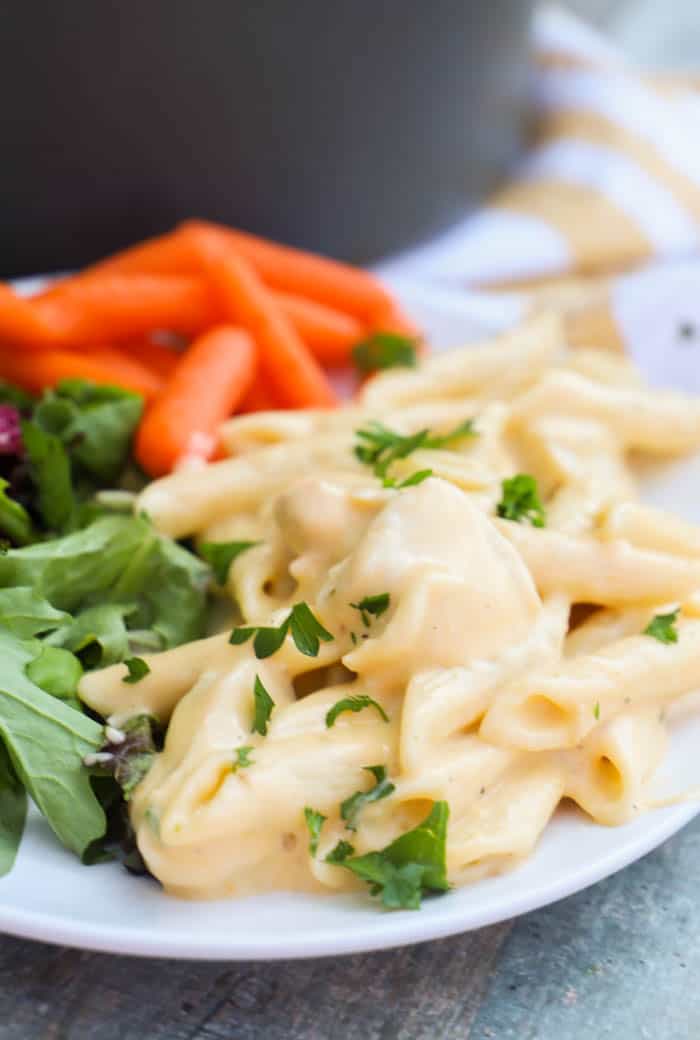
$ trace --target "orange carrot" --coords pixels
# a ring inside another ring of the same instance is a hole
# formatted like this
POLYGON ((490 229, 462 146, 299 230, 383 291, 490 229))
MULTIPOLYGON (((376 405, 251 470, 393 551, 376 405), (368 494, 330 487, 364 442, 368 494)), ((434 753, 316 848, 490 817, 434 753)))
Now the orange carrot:
POLYGON ((162 381, 154 372, 115 350, 99 348, 89 354, 53 349, 38 350, 29 352, 14 350, 0 353, 0 378, 17 385, 36 394, 64 379, 75 378, 90 380, 100 384, 117 385, 141 394, 147 399, 153 398, 161 389, 162 381))
POLYGON ((23 347, 48 346, 55 344, 58 338, 56 331, 51 323, 37 311, 32 301, 18 295, 10 286, 0 283, 0 344, 23 347))
POLYGON ((185 334, 195 333, 206 327, 214 319, 209 291, 201 279, 179 276, 143 275, 137 276, 109 275, 68 278, 32 301, 39 317, 59 332, 61 342, 72 347, 99 342, 132 339, 156 329, 171 329, 185 334))
POLYGON ((274 299, 251 266, 227 245, 219 234, 197 229, 191 232, 192 239, 219 303, 228 320, 239 323, 249 331, 258 345, 260 368, 264 380, 282 407, 329 407, 337 403, 337 398, 322 370, 274 299))
POLYGON ((119 346, 122 352, 150 369, 163 379, 167 379, 172 373, 181 354, 176 350, 149 338, 145 338, 137 342, 129 343, 119 346))
POLYGON ((259 276, 272 288, 302 296, 356 317, 370 324, 375 324, 393 308, 393 301, 377 280, 366 272, 332 259, 260 238, 248 233, 201 221, 189 221, 181 226, 183 231, 204 231, 237 253, 256 269, 259 276))
POLYGON ((194 274, 199 267, 195 248, 191 248, 190 232, 204 230, 235 250, 251 264, 270 287, 312 300, 353 316, 364 322, 374 324, 393 309, 393 301, 377 280, 366 272, 323 256, 273 242, 247 233, 204 221, 188 221, 174 232, 149 240, 110 257, 91 268, 90 272, 122 274, 194 274))
POLYGON ((192 274, 197 272, 198 264, 187 236, 177 230, 166 234, 148 239, 102 260, 88 268, 85 273, 91 276, 95 274, 117 274, 130 275, 153 274, 192 274))
POLYGON ((415 340, 419 340, 421 335, 419 329, 395 304, 391 310, 377 322, 375 324, 373 331, 382 332, 392 332, 415 340))
POLYGON ((242 329, 222 325, 212 329, 194 341, 181 357, 161 393, 147 410, 137 433, 135 449, 136 458, 148 474, 155 477, 170 472, 179 461, 189 457, 210 458, 217 447, 216 433, 218 425, 232 413, 251 385, 256 369, 256 348, 250 337, 242 329))
POLYGON ((243 413, 250 413, 254 412, 275 410, 279 408, 279 405, 268 388, 258 376, 238 406, 238 412, 243 413))
POLYGON ((366 336, 365 328, 356 318, 313 301, 294 295, 278 291, 271 293, 294 327, 316 358, 323 363, 332 366, 346 364, 350 359, 352 347, 366 336))

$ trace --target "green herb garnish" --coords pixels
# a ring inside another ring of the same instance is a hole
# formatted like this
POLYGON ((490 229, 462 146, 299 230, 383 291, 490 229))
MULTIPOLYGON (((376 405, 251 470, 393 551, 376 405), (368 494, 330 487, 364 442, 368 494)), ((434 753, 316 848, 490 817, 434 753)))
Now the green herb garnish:
POLYGON ((252 759, 250 757, 254 749, 252 746, 240 746, 234 750, 235 758, 232 767, 232 772, 234 773, 238 771, 238 769, 246 768, 254 764, 252 759))
POLYGON ((304 810, 305 821, 310 835, 309 848, 309 852, 312 857, 316 856, 322 827, 327 817, 307 806, 304 810))
POLYGON ((275 703, 267 691, 259 676, 256 674, 254 686, 254 718, 251 732, 257 732, 264 737, 267 733, 267 725, 274 707, 275 703))
POLYGON ((382 904, 388 909, 420 909, 422 894, 444 892, 449 888, 446 873, 446 843, 449 808, 445 801, 436 802, 426 819, 414 829, 402 835, 384 849, 353 858, 343 857, 337 861, 340 866, 351 871, 370 885, 370 893, 374 896, 381 896, 382 904))
POLYGON ((374 776, 376 783, 370 790, 356 792, 342 802, 340 809, 341 818, 346 821, 346 830, 357 830, 356 823, 357 817, 362 808, 367 805, 387 797, 395 791, 395 785, 386 779, 386 768, 381 765, 362 767, 374 776))
POLYGON ((357 603, 351 603, 350 606, 360 611, 362 620, 365 627, 369 627, 371 621, 370 616, 379 617, 389 608, 390 602, 390 593, 380 593, 371 596, 367 596, 357 603))
POLYGON ((389 722, 389 718, 380 704, 369 696, 364 694, 350 697, 339 700, 327 713, 325 719, 327 728, 331 728, 339 716, 345 712, 351 712, 356 713, 361 711, 366 708, 371 707, 377 711, 385 722, 389 722))
POLYGON ((427 428, 410 435, 403 435, 389 429, 378 421, 371 422, 367 427, 356 431, 357 443, 354 449, 356 457, 363 463, 372 467, 374 473, 383 483, 385 487, 401 487, 419 483, 430 475, 428 470, 419 471, 402 484, 397 485, 394 479, 388 476, 389 467, 397 460, 405 458, 416 450, 429 449, 434 450, 444 448, 462 439, 477 436, 473 420, 466 420, 453 430, 443 435, 435 435, 427 428))
POLYGON ((502 482, 502 497, 497 507, 497 516, 515 522, 529 521, 534 527, 543 528, 546 523, 546 511, 540 499, 536 479, 529 474, 521 473, 502 482))
POLYGON ((150 667, 141 657, 133 657, 125 659, 124 663, 129 673, 122 678, 122 682, 130 684, 137 683, 150 673, 150 667))
POLYGON ((331 864, 341 864, 351 856, 354 855, 355 849, 352 844, 344 840, 340 840, 332 850, 325 856, 325 862, 331 864))
POLYGON ((253 648, 256 658, 261 659, 269 657, 281 647, 289 631, 297 649, 306 656, 317 657, 320 647, 320 641, 329 642, 334 639, 333 635, 324 628, 312 612, 306 603, 302 602, 294 605, 286 619, 278 627, 264 626, 246 626, 234 628, 229 641, 234 645, 241 645, 254 636, 253 648))
POLYGON ((416 344, 414 340, 396 333, 383 331, 378 331, 355 346, 352 352, 353 362, 360 372, 367 373, 394 367, 416 367, 417 361, 416 344))
POLYGON ((680 612, 678 609, 669 613, 656 615, 650 622, 644 630, 643 634, 650 636, 663 643, 668 644, 674 644, 678 642, 679 635, 676 626, 680 612))

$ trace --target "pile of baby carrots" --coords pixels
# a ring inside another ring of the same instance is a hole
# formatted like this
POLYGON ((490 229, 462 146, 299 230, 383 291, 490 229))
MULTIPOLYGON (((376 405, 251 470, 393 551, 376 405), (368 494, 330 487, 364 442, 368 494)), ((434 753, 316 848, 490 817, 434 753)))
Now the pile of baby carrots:
POLYGON ((215 456, 218 424, 235 412, 282 408, 331 407, 338 403, 325 369, 347 364, 354 346, 375 331, 416 334, 385 290, 369 273, 329 259, 212 223, 191 220, 165 235, 133 246, 27 299, 0 284, 0 378, 35 393, 74 376, 120 386, 143 394, 148 403, 135 442, 136 459, 151 477, 166 474, 186 458, 215 456))

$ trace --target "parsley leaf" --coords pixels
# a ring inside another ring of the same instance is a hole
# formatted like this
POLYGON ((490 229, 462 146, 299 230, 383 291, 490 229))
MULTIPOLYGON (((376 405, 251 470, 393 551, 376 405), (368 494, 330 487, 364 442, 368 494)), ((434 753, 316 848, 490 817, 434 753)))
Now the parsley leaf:
POLYGON ((355 850, 354 846, 350 843, 344 840, 340 840, 332 850, 325 856, 325 862, 331 864, 340 864, 354 854, 355 850))
POLYGON ((381 616, 389 607, 390 603, 390 593, 380 593, 371 596, 367 596, 357 603, 351 603, 350 606, 360 611, 363 623, 368 628, 370 624, 370 615, 377 617, 381 616))
POLYGON ((267 725, 274 707, 275 703, 267 691, 259 676, 256 674, 254 686, 254 718, 251 732, 257 732, 264 737, 267 733, 267 725))
POLYGON ((388 909, 420 909, 421 895, 431 892, 445 892, 449 887, 446 874, 446 843, 449 808, 445 801, 435 803, 427 818, 414 829, 402 835, 384 849, 353 858, 345 857, 336 862, 370 884, 370 893, 375 896, 381 895, 383 905, 388 909))
POLYGON ((354 452, 359 461, 372 467, 374 474, 383 481, 385 487, 401 487, 419 483, 430 475, 427 470, 419 471, 402 484, 397 485, 393 478, 388 476, 388 470, 392 463, 409 455, 416 450, 425 449, 442 449, 464 438, 478 436, 472 419, 465 421, 444 435, 435 435, 427 428, 410 435, 403 435, 391 430, 378 421, 373 421, 366 427, 356 431, 357 442, 354 452))
POLYGON ((333 635, 325 629, 314 615, 306 603, 301 602, 293 607, 290 617, 291 634, 297 649, 306 656, 317 657, 320 647, 320 641, 327 642, 333 641, 333 635))
POLYGON ((309 852, 312 857, 316 855, 322 827, 327 817, 309 807, 304 807, 304 814, 305 820, 310 835, 309 848, 309 852))
POLYGON ((364 694, 350 697, 339 700, 327 713, 325 719, 327 728, 331 728, 339 716, 345 712, 350 712, 357 713, 368 707, 373 707, 380 715, 385 722, 389 722, 389 718, 380 704, 369 696, 364 694))
POLYGON ((417 363, 416 346, 415 340, 392 332, 379 331, 354 346, 352 353, 353 362, 360 372, 367 373, 394 367, 404 367, 415 368, 417 363))
POLYGON ((236 557, 248 549, 260 544, 258 541, 233 541, 231 542, 204 542, 199 547, 199 554, 212 568, 216 580, 219 585, 225 585, 231 564, 236 557))
MULTIPOLYGON (((424 481, 433 475, 433 469, 424 469, 415 472, 397 485, 392 483, 384 486, 395 486, 399 489, 403 489, 421 484, 424 481)), ((387 478, 387 480, 391 480, 391 478, 387 478)))
POLYGON ((678 642, 678 632, 675 626, 679 616, 680 611, 678 609, 670 613, 656 615, 647 626, 642 634, 650 636, 665 644, 673 644, 678 642))
POLYGON ((370 772, 375 778, 376 782, 374 787, 367 791, 359 791, 355 793, 341 803, 340 812, 341 818, 346 821, 346 830, 357 830, 356 821, 360 811, 365 805, 375 802, 391 795, 395 789, 395 785, 386 779, 386 770, 383 765, 362 767, 365 771, 370 772))
POLYGON ((502 482, 502 497, 497 507, 497 515, 502 518, 516 522, 527 520, 535 527, 542 528, 546 523, 546 511, 540 499, 536 479, 528 474, 522 473, 502 482))
POLYGON ((135 684, 141 680, 150 673, 150 668, 146 662, 140 657, 132 657, 125 660, 124 663, 129 673, 122 678, 122 682, 130 684, 135 684))
POLYGON ((291 632, 292 638, 298 650, 306 656, 317 657, 320 647, 320 641, 328 642, 334 639, 333 635, 324 628, 305 602, 294 605, 286 619, 278 627, 262 626, 245 626, 235 628, 230 637, 230 644, 241 645, 254 636, 253 649, 257 659, 264 659, 272 655, 281 647, 288 632, 291 632))
POLYGON ((237 772, 239 768, 245 768, 250 766, 254 763, 250 756, 254 749, 252 746, 241 746, 235 749, 235 759, 232 765, 232 772, 237 772))

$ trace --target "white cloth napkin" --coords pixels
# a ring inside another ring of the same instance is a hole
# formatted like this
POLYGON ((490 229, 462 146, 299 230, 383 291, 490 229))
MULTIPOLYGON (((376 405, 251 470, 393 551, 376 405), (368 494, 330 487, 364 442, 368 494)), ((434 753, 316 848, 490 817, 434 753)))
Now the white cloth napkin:
POLYGON ((675 385, 700 393, 700 90, 694 80, 643 72, 633 67, 607 40, 576 18, 554 7, 540 10, 534 22, 533 94, 536 119, 535 139, 503 188, 480 210, 434 240, 380 265, 380 271, 391 279, 411 278, 468 294, 465 302, 491 316, 491 328, 503 327, 534 306, 554 306, 565 314, 571 338, 578 344, 628 350, 655 383, 675 385), (496 289, 502 310, 494 308, 496 289))

